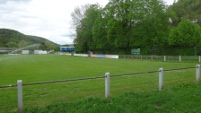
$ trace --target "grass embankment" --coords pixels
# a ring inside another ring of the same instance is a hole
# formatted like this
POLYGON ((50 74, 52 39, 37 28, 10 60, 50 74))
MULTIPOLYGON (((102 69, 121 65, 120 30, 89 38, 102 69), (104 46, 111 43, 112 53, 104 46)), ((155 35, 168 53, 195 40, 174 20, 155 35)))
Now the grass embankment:
MULTIPOLYGON (((113 75, 114 74, 119 74, 135 72, 144 72, 157 70, 161 67, 166 69, 175 68, 188 67, 194 66, 198 63, 190 63, 168 62, 141 61, 139 60, 126 60, 108 59, 88 58, 74 57, 70 56, 48 55, 19 55, 15 56, 0 56, 0 85, 16 84, 17 80, 23 80, 23 83, 37 82, 69 79, 78 78, 88 77, 93 76, 101 76, 105 74, 105 72, 109 72, 113 75)), ((24 108, 28 108, 31 106, 43 106, 48 105, 52 103, 64 102, 69 101, 77 101, 84 98, 91 97, 104 97, 104 79, 98 79, 94 80, 90 80, 66 83, 52 84, 29 86, 23 86, 23 94, 24 108)), ((124 94, 125 92, 157 90, 158 86, 158 73, 154 73, 152 74, 139 75, 111 78, 111 95, 116 96, 124 94)), ((165 72, 165 88, 172 87, 179 84, 193 82, 195 81, 195 69, 190 69, 186 70, 181 70, 170 72, 165 72)), ((3 113, 3 111, 17 111, 17 91, 16 87, 14 88, 0 89, 0 109, 3 113)))

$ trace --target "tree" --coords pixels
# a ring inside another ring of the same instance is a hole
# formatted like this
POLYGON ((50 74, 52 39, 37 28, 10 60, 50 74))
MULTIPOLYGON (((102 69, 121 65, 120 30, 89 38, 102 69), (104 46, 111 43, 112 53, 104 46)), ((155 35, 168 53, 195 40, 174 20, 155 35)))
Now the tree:
POLYGON ((77 7, 75 8, 73 13, 71 13, 71 15, 73 23, 72 24, 74 28, 75 28, 81 25, 81 20, 85 18, 86 17, 85 12, 86 14, 86 10, 88 10, 90 6, 91 5, 87 4, 80 7, 77 7))
POLYGON ((183 19, 179 24, 178 26, 172 29, 170 35, 169 39, 169 43, 171 46, 184 47, 196 47, 200 45, 201 39, 201 28, 197 25, 192 22, 192 21, 185 19, 183 19))
POLYGON ((108 18, 107 34, 107 38, 112 40, 113 41, 109 43, 115 47, 125 50, 130 51, 131 48, 136 47, 143 47, 147 46, 150 48, 152 48, 156 46, 162 45, 161 40, 163 44, 165 40, 165 36, 167 36, 169 29, 168 16, 165 11, 165 6, 163 2, 159 0, 144 1, 140 0, 110 0, 110 2, 108 3, 104 9, 103 14, 104 18, 108 18))
POLYGON ((84 17, 80 22, 80 25, 77 25, 76 28, 77 37, 74 41, 75 44, 76 42, 76 51, 85 52, 86 52, 90 51, 94 49, 94 45, 92 36, 92 32, 94 25, 95 22, 97 17, 98 17, 100 6, 97 4, 94 4, 90 5, 88 9, 85 12, 85 17, 84 15, 85 19, 84 17))
POLYGON ((76 26, 76 31, 77 37, 74 41, 76 44, 76 51, 86 52, 90 50, 106 52, 115 53, 130 53, 132 47, 141 47, 148 46, 148 48, 158 47, 162 45, 161 42, 164 43, 165 37, 168 33, 169 29, 168 17, 165 12, 165 7, 164 3, 160 0, 153 0, 149 1, 145 0, 111 0, 103 9, 96 5, 91 5, 85 12, 85 16, 80 20, 80 24, 76 26))
POLYGON ((45 41, 44 44, 46 48, 46 50, 49 50, 47 51, 52 50, 56 49, 55 43, 54 45, 53 43, 49 41, 45 41))
POLYGON ((19 49, 20 48, 28 46, 28 42, 24 40, 21 40, 18 44, 19 49))
POLYGON ((181 22, 183 18, 189 19, 189 20, 193 21, 201 26, 201 15, 200 17, 201 9, 201 1, 199 0, 177 0, 179 1, 173 4, 173 5, 168 8, 168 10, 172 10, 173 11, 177 14, 178 20, 177 19, 173 20, 174 22, 178 24, 179 23, 181 22))
POLYGON ((94 24, 92 32, 94 47, 94 50, 97 52, 103 53, 110 52, 106 50, 109 50, 108 45, 107 37, 106 35, 107 23, 107 19, 103 18, 101 14, 102 14, 102 10, 100 10, 97 18, 94 24))
POLYGON ((7 47, 12 48, 16 48, 17 46, 18 45, 14 42, 9 42, 5 45, 7 45, 7 47))

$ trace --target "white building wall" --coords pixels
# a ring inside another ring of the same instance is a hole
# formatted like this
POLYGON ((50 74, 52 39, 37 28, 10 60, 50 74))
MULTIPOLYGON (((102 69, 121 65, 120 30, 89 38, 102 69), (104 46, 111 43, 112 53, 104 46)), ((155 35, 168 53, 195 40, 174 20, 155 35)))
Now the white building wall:
POLYGON ((47 51, 39 50, 34 50, 34 54, 47 54, 47 51))
POLYGON ((22 50, 22 54, 29 54, 29 50, 22 50))

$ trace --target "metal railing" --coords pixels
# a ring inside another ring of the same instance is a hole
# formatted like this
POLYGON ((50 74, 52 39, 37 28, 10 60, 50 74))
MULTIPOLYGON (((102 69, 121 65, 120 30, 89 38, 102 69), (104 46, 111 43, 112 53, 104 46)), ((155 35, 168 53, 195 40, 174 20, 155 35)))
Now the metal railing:
POLYGON ((119 59, 129 59, 144 60, 149 60, 164 61, 171 61, 186 62, 201 62, 201 56, 166 56, 150 55, 119 55, 119 59))

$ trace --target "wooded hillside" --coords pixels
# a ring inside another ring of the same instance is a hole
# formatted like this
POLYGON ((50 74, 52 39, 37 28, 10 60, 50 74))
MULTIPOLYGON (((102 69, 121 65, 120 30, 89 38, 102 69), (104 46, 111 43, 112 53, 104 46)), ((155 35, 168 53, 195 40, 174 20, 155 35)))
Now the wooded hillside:
POLYGON ((34 44, 41 44, 40 49, 49 50, 58 48, 59 45, 53 42, 43 38, 35 36, 26 35, 14 30, 8 29, 0 29, 0 48, 6 48, 15 49, 24 47, 34 44))

